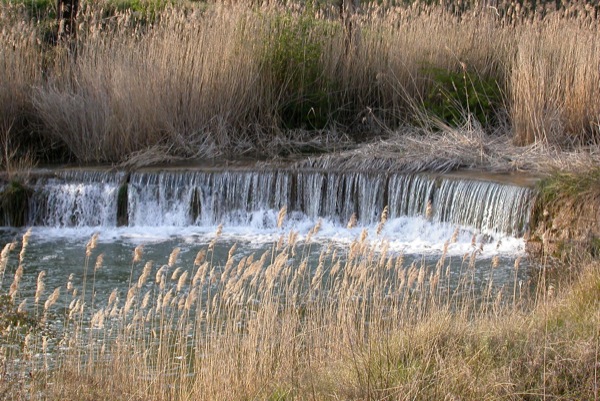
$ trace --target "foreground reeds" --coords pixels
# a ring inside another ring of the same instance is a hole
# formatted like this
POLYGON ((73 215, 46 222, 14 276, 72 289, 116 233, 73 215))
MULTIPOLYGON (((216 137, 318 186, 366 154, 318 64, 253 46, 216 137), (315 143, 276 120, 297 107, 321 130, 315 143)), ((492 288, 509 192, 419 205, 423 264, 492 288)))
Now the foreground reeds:
POLYGON ((600 92, 597 7, 581 2, 565 3, 557 10, 543 3, 533 7, 499 2, 497 8, 416 5, 412 7, 364 5, 354 22, 355 32, 350 46, 336 9, 327 6, 227 4, 196 5, 183 3, 144 10, 115 8, 109 1, 82 2, 77 40, 73 49, 52 46, 51 28, 44 18, 29 19, 23 7, 9 1, 1 4, 0 21, 4 28, 0 54, 0 129, 12 142, 38 150, 38 156, 56 160, 60 156, 83 162, 128 162, 133 165, 185 157, 238 156, 242 154, 266 155, 331 150, 410 126, 424 127, 429 132, 479 124, 489 134, 510 136, 515 144, 547 144, 568 149, 575 145, 597 144, 599 130, 600 92), (61 148, 63 153, 48 154, 48 149, 61 148), (30 140, 32 132, 43 139, 30 140))
MULTIPOLYGON (((165 260, 165 265, 144 260, 142 246, 134 251, 129 289, 101 295, 94 292, 96 272, 104 267, 102 255, 96 255, 97 236, 87 244, 82 286, 73 285, 72 277, 59 291, 44 288, 45 274, 39 274, 32 313, 42 323, 52 316, 62 322, 62 329, 52 332, 5 330, 3 340, 21 341, 22 346, 3 347, 3 370, 0 389, 8 399, 148 400, 199 399, 215 400, 268 399, 418 399, 593 399, 598 396, 600 271, 597 263, 585 263, 574 282, 547 281, 545 270, 541 270, 533 293, 516 280, 511 288, 494 286, 493 276, 499 260, 489 260, 489 280, 481 286, 474 279, 478 245, 462 258, 462 267, 449 269, 450 258, 444 253, 436 265, 405 262, 403 256, 373 250, 364 233, 345 250, 325 246, 317 260, 309 262, 310 239, 300 244, 293 232, 262 254, 237 258, 234 245, 223 265, 212 263, 218 238, 199 252, 192 266, 180 266, 178 247, 165 260)), ((21 303, 16 275, 11 290, 15 302, 21 303)), ((518 259, 513 267, 515 278, 522 267, 518 259)), ((13 244, 2 253, 4 266, 13 244)), ((19 265, 28 244, 24 238, 19 265)))

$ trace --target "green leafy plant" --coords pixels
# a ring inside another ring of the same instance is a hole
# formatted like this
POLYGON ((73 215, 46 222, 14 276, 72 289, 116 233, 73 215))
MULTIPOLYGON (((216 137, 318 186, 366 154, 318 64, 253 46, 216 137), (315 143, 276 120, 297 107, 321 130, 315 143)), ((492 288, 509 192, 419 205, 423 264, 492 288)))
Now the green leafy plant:
POLYGON ((266 50, 265 56, 266 62, 275 86, 280 91, 280 98, 278 111, 283 126, 288 129, 299 128, 319 129, 325 127, 330 109, 330 102, 327 89, 327 83, 322 75, 322 69, 321 58, 323 49, 322 36, 317 33, 321 27, 309 10, 300 15, 286 14, 276 16, 273 21, 274 29, 274 35, 266 50))
POLYGON ((502 95, 497 81, 493 78, 483 76, 466 68, 459 72, 436 67, 428 67, 423 69, 424 73, 431 78, 433 83, 424 98, 423 105, 428 112, 451 126, 460 126, 464 121, 465 116, 472 116, 485 126, 493 123, 499 108, 502 104, 502 95))

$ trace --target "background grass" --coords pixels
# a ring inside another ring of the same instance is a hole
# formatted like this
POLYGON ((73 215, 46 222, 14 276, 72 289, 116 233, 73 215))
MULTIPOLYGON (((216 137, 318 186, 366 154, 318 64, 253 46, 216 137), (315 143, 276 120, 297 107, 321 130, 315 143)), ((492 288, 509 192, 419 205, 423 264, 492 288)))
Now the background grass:
POLYGON ((78 19, 78 34, 74 49, 52 46, 55 24, 52 3, 4 1, 1 6, 2 33, 0 119, 4 142, 36 156, 40 161, 117 162, 178 157, 202 157, 287 154, 304 149, 329 151, 328 138, 346 134, 353 142, 364 142, 413 125, 437 132, 442 127, 459 128, 476 121, 489 134, 511 136, 516 145, 543 144, 569 149, 597 143, 600 111, 597 6, 583 2, 541 3, 502 3, 490 8, 468 3, 398 5, 365 3, 354 17, 355 35, 351 49, 347 49, 344 31, 334 4, 322 3, 276 5, 152 1, 106 2, 83 2, 78 19), (314 146, 304 148, 293 143, 312 141, 314 146))

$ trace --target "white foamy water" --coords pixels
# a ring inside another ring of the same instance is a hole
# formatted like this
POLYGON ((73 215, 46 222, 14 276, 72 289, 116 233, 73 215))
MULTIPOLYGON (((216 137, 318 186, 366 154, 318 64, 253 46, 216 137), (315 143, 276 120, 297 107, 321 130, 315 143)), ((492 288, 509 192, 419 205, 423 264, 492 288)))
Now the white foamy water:
POLYGON ((348 244, 360 237, 363 230, 367 232, 367 240, 376 246, 384 245, 392 251, 412 254, 439 253, 446 247, 450 254, 461 254, 481 248, 480 253, 485 257, 497 254, 518 255, 524 252, 523 234, 527 231, 533 196, 530 188, 492 182, 419 174, 300 171, 283 170, 261 171, 229 171, 181 171, 136 173, 85 171, 59 172, 41 177, 33 185, 34 193, 30 201, 28 221, 39 241, 51 241, 55 238, 68 239, 79 242, 97 232, 106 242, 163 243, 177 239, 185 243, 206 243, 212 239, 219 223, 223 225, 223 238, 256 247, 275 241, 291 232, 296 232, 300 241, 304 240, 316 224, 321 220, 321 229, 311 237, 318 244, 330 241, 342 245, 348 244), (282 207, 288 208, 283 227, 277 227, 278 213, 282 207), (386 207, 388 219, 380 233, 377 228, 381 213, 386 207), (349 229, 345 226, 353 215, 358 227, 349 229))
MULTIPOLYGON (((321 244, 332 243, 342 246, 347 245, 360 238, 364 230, 367 235, 367 242, 379 248, 385 244, 390 251, 407 254, 441 254, 447 242, 447 252, 451 255, 461 255, 481 248, 480 257, 491 257, 495 255, 520 255, 524 253, 524 239, 495 233, 485 233, 472 228, 455 226, 447 223, 430 222, 420 217, 399 217, 386 222, 379 234, 377 224, 348 228, 326 219, 320 219, 320 230, 310 235, 311 241, 321 244)), ((70 239, 76 242, 84 242, 94 234, 98 232, 100 240, 107 243, 122 242, 134 244, 151 244, 177 241, 191 245, 203 245, 214 239, 217 228, 216 224, 207 226, 155 226, 66 228, 34 227, 33 236, 40 242, 51 242, 57 239, 70 239)), ((288 220, 279 229, 276 224, 277 211, 260 212, 256 217, 261 223, 238 225, 223 225, 220 238, 229 242, 236 242, 245 246, 258 248, 277 241, 282 237, 287 238, 291 232, 297 235, 298 241, 303 242, 316 225, 316 221, 308 218, 288 220), (263 226, 263 220, 270 223, 263 226)))

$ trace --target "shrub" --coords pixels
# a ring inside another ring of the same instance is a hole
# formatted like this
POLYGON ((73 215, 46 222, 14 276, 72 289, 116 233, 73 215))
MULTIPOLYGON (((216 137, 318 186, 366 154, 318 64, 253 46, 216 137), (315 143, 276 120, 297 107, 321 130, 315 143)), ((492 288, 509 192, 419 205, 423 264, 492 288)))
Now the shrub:
POLYGON ((322 74, 323 31, 319 23, 309 9, 298 16, 291 13, 278 14, 273 17, 272 24, 273 35, 265 50, 265 63, 273 81, 274 88, 281 98, 279 102, 278 111, 282 126, 287 129, 300 128, 319 129, 325 127, 328 121, 328 116, 331 106, 328 91, 328 84, 322 74))
POLYGON ((475 118, 486 127, 495 124, 498 111, 502 104, 502 96, 499 84, 494 78, 483 76, 464 67, 461 72, 450 71, 432 66, 424 68, 423 73, 431 78, 432 84, 426 95, 423 103, 426 113, 430 113, 443 122, 453 127, 460 127, 464 122, 465 116, 475 118))

